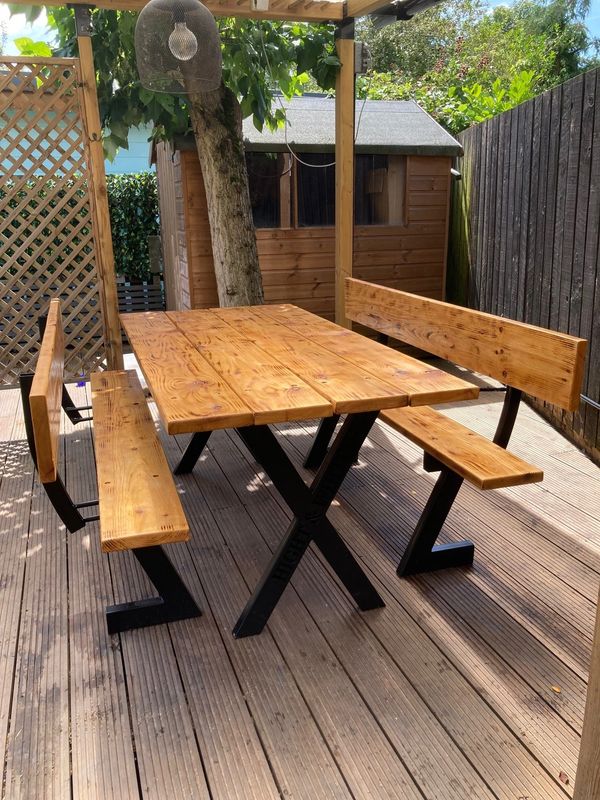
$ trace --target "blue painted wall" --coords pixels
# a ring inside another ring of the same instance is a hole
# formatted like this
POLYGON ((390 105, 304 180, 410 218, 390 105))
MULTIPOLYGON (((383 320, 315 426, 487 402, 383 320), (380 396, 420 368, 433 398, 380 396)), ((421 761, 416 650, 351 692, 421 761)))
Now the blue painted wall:
POLYGON ((131 129, 129 133, 129 148, 119 150, 113 162, 105 161, 105 169, 107 174, 122 174, 143 172, 151 170, 154 171, 154 166, 149 167, 150 147, 150 143, 148 139, 151 133, 151 126, 131 129))

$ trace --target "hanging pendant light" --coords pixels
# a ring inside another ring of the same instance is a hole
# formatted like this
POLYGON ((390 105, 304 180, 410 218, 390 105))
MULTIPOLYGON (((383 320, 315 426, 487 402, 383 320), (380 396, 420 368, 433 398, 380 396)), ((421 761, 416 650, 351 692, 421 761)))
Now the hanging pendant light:
POLYGON ((145 88, 155 91, 178 94, 185 93, 207 92, 219 88, 221 80, 222 62, 219 32, 214 18, 208 9, 198 0, 150 0, 140 12, 135 29, 136 60, 141 83, 145 88))

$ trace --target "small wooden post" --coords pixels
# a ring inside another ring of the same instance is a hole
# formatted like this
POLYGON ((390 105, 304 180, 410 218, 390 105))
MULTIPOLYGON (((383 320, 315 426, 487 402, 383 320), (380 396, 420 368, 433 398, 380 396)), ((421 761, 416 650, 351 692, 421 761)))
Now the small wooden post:
POLYGON ((596 619, 595 632, 590 666, 588 687, 581 744, 576 776, 573 800, 597 800, 600 796, 600 596, 596 619))
POLYGON ((335 319, 337 323, 346 327, 352 327, 345 315, 345 277, 352 277, 354 224, 354 159, 355 99, 354 46, 354 20, 348 19, 338 27, 337 52, 341 65, 336 81, 335 110, 335 201, 335 319))
POLYGON ((292 185, 292 156, 288 153, 284 153, 278 162, 282 167, 280 181, 280 228, 291 228, 292 212, 291 203, 292 193, 291 189, 292 185))
POLYGON ((90 11, 87 6, 76 6, 75 11, 83 103, 82 111, 87 141, 87 149, 89 162, 88 179, 92 222, 97 258, 97 269, 99 280, 99 295, 101 304, 107 364, 110 370, 123 369, 123 357, 114 261, 102 140, 102 131, 99 114, 91 35, 90 11))

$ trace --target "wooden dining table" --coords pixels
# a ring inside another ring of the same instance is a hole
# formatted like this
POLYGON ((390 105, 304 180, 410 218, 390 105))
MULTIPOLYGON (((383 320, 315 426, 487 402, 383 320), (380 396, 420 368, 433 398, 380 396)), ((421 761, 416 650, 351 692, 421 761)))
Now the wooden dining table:
POLYGON ((192 438, 175 472, 180 474, 192 470, 213 430, 233 428, 282 496, 294 516, 276 552, 232 631, 237 638, 260 633, 311 542, 315 543, 362 611, 384 605, 379 595, 326 514, 381 409, 464 400, 478 397, 478 387, 460 378, 294 306, 286 304, 184 311, 126 313, 120 319, 168 434, 192 433, 192 438), (307 462, 319 467, 308 485, 294 466, 269 425, 310 419, 329 420, 333 427, 341 414, 346 418, 328 450, 330 432, 314 444, 307 462))

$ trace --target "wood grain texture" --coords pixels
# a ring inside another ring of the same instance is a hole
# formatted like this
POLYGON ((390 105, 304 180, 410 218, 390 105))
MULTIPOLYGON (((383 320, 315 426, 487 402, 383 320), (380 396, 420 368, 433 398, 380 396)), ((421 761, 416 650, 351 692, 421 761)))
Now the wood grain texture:
POLYGON ((167 462, 163 452, 136 372, 131 371, 110 371, 92 374, 92 398, 99 497, 100 531, 101 545, 104 552, 165 544, 189 539, 189 527, 167 462))
POLYGON ((401 388, 408 396, 408 405, 421 405, 477 398, 479 387, 424 362, 413 358, 351 331, 344 330, 329 322, 302 310, 287 306, 266 306, 254 312, 263 321, 265 317, 278 320, 287 327, 308 338, 325 349, 347 360, 360 370, 364 370, 385 381, 401 388), (291 309, 283 315, 280 308, 291 309))
POLYGON ((543 472, 479 434, 435 410, 428 407, 419 408, 397 409, 381 413, 380 419, 394 428, 459 475, 482 490, 539 482, 543 480, 543 472))
POLYGON ((94 212, 93 180, 84 125, 85 109, 80 66, 76 59, 43 59, 0 56, 0 106, 3 116, 3 137, 11 145, 3 148, 2 180, 3 200, 2 269, 0 279, 2 298, 2 329, 0 333, 0 385, 18 385, 19 374, 33 371, 38 351, 38 315, 46 311, 49 297, 62 297, 64 302, 66 344, 65 373, 71 379, 99 368, 106 359, 101 308, 99 269, 100 244, 90 223, 94 212), (41 185, 47 186, 42 198, 38 192, 41 185))
POLYGON ((77 36, 81 82, 79 90, 82 96, 82 116, 85 133, 89 168, 88 180, 92 196, 90 207, 92 225, 97 251, 98 288, 102 311, 102 318, 108 369, 123 369, 122 343, 120 332, 116 278, 103 149, 102 127, 100 119, 96 83, 96 79, 91 36, 77 36))
MULTIPOLYGON (((246 309, 221 309, 214 312, 224 320, 230 319, 236 330, 244 333, 283 365, 286 365, 330 402, 335 413, 349 413, 395 407, 407 404, 407 395, 400 382, 387 382, 340 356, 333 350, 327 349, 312 341, 310 335, 304 336, 270 319, 263 309, 269 307, 253 307, 246 309)), ((319 318, 311 315, 317 323, 319 318)), ((344 330, 335 325, 336 330, 344 330)))
MULTIPOLYGON (((278 0, 270 7, 265 10, 258 10, 254 9, 250 0, 207 0, 206 6, 215 16, 233 16, 246 18, 263 19, 311 21, 319 22, 343 19, 344 3, 337 0, 304 0, 300 3, 296 0, 278 0)), ((139 12, 146 5, 146 0, 99 0, 97 7, 112 10, 132 11, 139 12)), ((52 6, 61 5, 61 0, 48 0, 48 5, 52 6)), ((85 4, 83 0, 74 0, 74 4, 85 4)), ((17 5, 24 5, 23 0, 17 0, 17 5)))
MULTIPOLYGON (((464 290, 469 276, 469 304, 475 308, 588 339, 589 343, 581 393, 596 403, 600 398, 600 338, 598 334, 599 294, 595 289, 598 279, 598 224, 600 200, 596 178, 600 169, 600 70, 593 69, 564 83, 516 108, 458 135, 466 155, 458 164, 464 180, 454 185, 452 239, 462 240, 460 260, 461 281, 464 290), (468 231, 468 221, 483 219, 485 224, 471 225, 468 231), (479 138, 488 143, 484 149, 479 146, 479 138), (476 183, 464 178, 476 175, 476 183)), ((564 431, 600 465, 600 412, 591 403, 584 403, 571 414, 542 401, 536 401, 536 409, 564 431)))
POLYGON ((347 278, 346 298, 348 318, 457 364, 482 373, 564 408, 572 410, 578 408, 586 348, 586 340, 473 310, 347 278))
POLYGON ((50 302, 45 331, 38 358, 29 398, 35 443, 38 472, 42 483, 51 483, 57 479, 64 362, 64 338, 59 300, 55 299, 50 302))
POLYGON ((294 419, 298 420, 329 416, 335 411, 332 404, 323 393, 317 392, 296 367, 295 363, 278 358, 276 349, 268 345, 268 331, 253 340, 245 336, 243 326, 233 321, 244 311, 232 308, 233 316, 226 313, 228 309, 224 309, 223 319, 219 317, 220 312, 203 311, 181 312, 170 317, 179 321, 180 328, 220 376, 252 411, 255 424, 270 424, 294 419), (228 317, 235 323, 229 326, 226 321, 228 317))
POLYGON ((122 315, 121 320, 136 354, 140 367, 151 390, 168 433, 173 434, 252 424, 254 419, 252 410, 242 401, 185 336, 170 320, 166 314, 159 312, 150 312, 141 314, 122 315))
POLYGON ((354 149, 355 127, 355 43, 353 38, 337 38, 336 49, 340 65, 336 77, 335 108, 335 321, 346 328, 352 327, 346 318, 344 297, 345 291, 345 278, 352 276, 354 239, 354 204, 355 162, 354 149))

